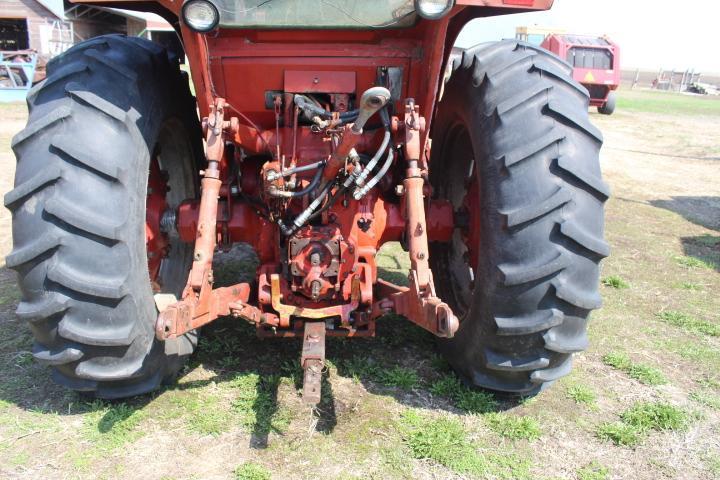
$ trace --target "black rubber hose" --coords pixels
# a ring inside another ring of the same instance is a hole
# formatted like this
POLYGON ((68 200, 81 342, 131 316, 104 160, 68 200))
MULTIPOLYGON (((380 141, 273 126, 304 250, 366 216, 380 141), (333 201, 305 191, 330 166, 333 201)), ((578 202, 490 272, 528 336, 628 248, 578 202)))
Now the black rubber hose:
POLYGON ((325 166, 326 160, 320 160, 320 161, 305 165, 286 169, 281 173, 277 172, 272 176, 268 175, 268 180, 272 181, 278 178, 285 177, 298 173, 325 166))
POLYGON ((308 98, 302 95, 295 95, 294 100, 295 105, 303 111, 310 120, 315 116, 318 116, 324 119, 332 119, 332 113, 325 110, 311 102, 308 98))
POLYGON ((323 163, 323 168, 318 169, 314 176, 312 180, 308 186, 301 190, 292 192, 283 191, 279 191, 269 190, 268 194, 275 197, 291 198, 295 198, 300 197, 306 195, 314 190, 319 184, 323 173, 326 166, 323 163))

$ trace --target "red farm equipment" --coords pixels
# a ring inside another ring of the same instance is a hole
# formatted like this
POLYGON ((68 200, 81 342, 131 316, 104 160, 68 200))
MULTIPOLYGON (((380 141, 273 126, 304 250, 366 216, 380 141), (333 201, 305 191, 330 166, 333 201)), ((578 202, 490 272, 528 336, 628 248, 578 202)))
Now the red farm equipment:
POLYGON ((615 111, 616 97, 614 91, 620 86, 621 76, 619 47, 606 36, 598 37, 569 34, 551 34, 546 37, 541 46, 567 61, 573 68, 573 78, 582 84, 588 89, 590 96, 590 106, 596 106, 599 113, 609 115, 615 111))
POLYGON ((103 36, 80 43, 47 64, 47 78, 28 93, 29 121, 11 143, 18 160, 14 189, 5 195, 5 204, 13 213, 13 247, 6 264, 17 271, 23 297, 16 315, 28 320, 35 338, 34 358, 52 367, 56 382, 104 398, 119 398, 152 391, 178 372, 195 347, 199 328, 228 315, 255 325, 258 336, 303 338, 304 398, 310 405, 319 401, 326 337, 373 337, 377 318, 394 311, 437 336, 440 351, 469 385, 530 395, 570 371, 572 354, 587 347, 587 315, 602 304, 598 291, 599 261, 609 253, 603 237, 603 208, 610 192, 601 178, 598 157, 603 136, 589 121, 587 91, 573 79, 571 66, 542 49, 516 40, 477 45, 449 61, 454 38, 466 23, 475 18, 550 8, 552 0, 480 0, 266 1, 194 0, 122 1, 98 0, 86 3, 156 12, 176 27, 183 50, 125 36, 103 36), (251 245, 260 259, 254 281, 218 287, 212 270, 215 250, 241 242, 251 245), (376 255, 382 243, 400 241, 411 257, 406 285, 397 285, 378 278, 376 255), (188 57, 196 98, 179 63, 188 57))

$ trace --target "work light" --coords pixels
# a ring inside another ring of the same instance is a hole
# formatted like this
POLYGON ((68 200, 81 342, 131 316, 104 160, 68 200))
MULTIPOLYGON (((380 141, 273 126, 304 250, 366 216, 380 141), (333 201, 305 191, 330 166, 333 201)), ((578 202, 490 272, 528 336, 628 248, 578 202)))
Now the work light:
POLYGON ((183 5, 182 12, 183 18, 186 24, 192 29, 198 32, 207 32, 213 30, 217 25, 219 21, 219 14, 217 8, 210 2, 206 0, 189 0, 183 5))
POLYGON ((454 5, 455 1, 453 0, 415 0, 415 11, 423 18, 433 20, 440 18, 449 12, 454 5))

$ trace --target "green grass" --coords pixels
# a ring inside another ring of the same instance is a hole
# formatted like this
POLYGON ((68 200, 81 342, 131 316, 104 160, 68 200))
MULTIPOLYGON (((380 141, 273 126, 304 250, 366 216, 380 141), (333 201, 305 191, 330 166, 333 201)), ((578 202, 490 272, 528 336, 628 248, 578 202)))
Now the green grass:
POLYGON ((577 472, 577 476, 578 480, 606 480, 610 478, 610 471, 608 467, 604 466, 596 461, 594 461, 589 464, 585 466, 580 468, 577 472))
POLYGON ((643 432, 633 426, 623 422, 617 421, 615 422, 606 422, 601 424, 596 431, 596 435, 601 439, 613 442, 615 445, 633 447, 637 446, 641 441, 643 437, 643 432))
POLYGON ((662 385, 668 383, 667 379, 661 371, 655 368, 645 364, 633 362, 627 354, 616 352, 611 352, 602 357, 605 364, 624 372, 630 377, 644 384, 652 386, 662 385))
POLYGON ((237 396, 232 403, 233 411, 238 415, 241 424, 257 433, 266 434, 270 432, 285 433, 293 417, 291 409, 279 406, 276 397, 281 378, 276 375, 268 375, 261 377, 255 373, 244 373, 239 375, 228 384, 237 396))
POLYGON ((639 112, 660 113, 666 114, 670 111, 674 114, 697 115, 720 115, 720 100, 709 96, 693 96, 661 91, 631 90, 622 89, 618 92, 617 105, 617 111, 627 110, 639 112))
POLYGON ((599 438, 613 442, 617 445, 634 447, 641 443, 650 431, 682 431, 686 429, 692 419, 692 415, 683 409, 661 401, 655 402, 638 402, 620 415, 621 421, 603 423, 598 427, 596 434, 599 438))
POLYGON ((234 472, 234 476, 235 480, 271 480, 271 473, 264 467, 256 463, 248 462, 236 468, 234 472))
POLYGON ((486 471, 485 461, 478 453, 476 448, 468 439, 466 431, 458 420, 445 416, 434 419, 427 419, 411 409, 402 414, 401 423, 403 438, 411 453, 414 458, 431 460, 459 473, 466 473, 481 475, 486 471))
POLYGON ((189 429, 202 435, 216 436, 229 430, 232 423, 233 417, 228 405, 216 394, 193 389, 184 391, 180 390, 169 392, 169 401, 172 407, 169 411, 174 412, 179 411, 189 429))
POLYGON ((93 447, 100 450, 114 450, 143 436, 144 431, 138 427, 147 414, 142 410, 126 403, 110 404, 97 400, 85 406, 89 410, 84 419, 86 436, 91 442, 93 447))
POLYGON ((433 383, 430 387, 430 391, 435 395, 446 397, 452 401, 456 407, 469 413, 482 414, 492 412, 496 410, 498 406, 498 402, 492 393, 484 391, 471 389, 464 385, 454 374, 450 373, 433 383))
POLYGON ((586 385, 580 384, 568 386, 566 393, 567 397, 573 400, 579 404, 593 404, 597 400, 597 396, 593 389, 586 385))
POLYGON ((511 454, 500 454, 492 452, 480 453, 477 445, 471 441, 467 432, 459 420, 448 416, 430 418, 419 413, 415 410, 407 410, 402 414, 398 427, 405 444, 413 458, 432 461, 460 474, 466 474, 474 477, 522 480, 531 478, 529 473, 530 463, 527 459, 511 454))
POLYGON ((616 275, 605 277, 602 280, 602 284, 605 286, 617 289, 626 289, 630 287, 628 283, 620 277, 616 275))
POLYGON ((698 403, 716 410, 720 410, 720 396, 707 391, 696 391, 689 394, 689 398, 698 403))
POLYGON ((385 370, 381 370, 379 373, 378 378, 381 383, 387 386, 396 387, 405 390, 409 390, 419 385, 419 378, 417 374, 414 370, 398 366, 394 366, 385 370))
POLYGON ((486 416, 486 420, 489 428, 503 437, 515 440, 523 439, 533 441, 541 436, 541 429, 539 424, 536 419, 528 416, 520 416, 498 413, 491 413, 486 416))
POLYGON ((690 282, 682 282, 679 284, 679 288, 686 290, 695 291, 699 291, 703 290, 703 286, 701 284, 690 282))
POLYGON ((664 322, 692 333, 697 333, 715 337, 720 336, 720 325, 706 321, 697 319, 689 315, 676 311, 665 311, 657 314, 657 317, 664 322))
POLYGON ((637 403, 627 410, 621 415, 621 419, 627 424, 636 427, 642 431, 655 430, 663 431, 670 430, 684 430, 690 422, 691 416, 688 412, 680 408, 665 402, 660 401, 656 402, 641 402, 637 403))
POLYGON ((681 266, 691 269, 708 269, 713 270, 717 267, 713 262, 707 261, 697 258, 689 256, 674 256, 673 259, 681 266))

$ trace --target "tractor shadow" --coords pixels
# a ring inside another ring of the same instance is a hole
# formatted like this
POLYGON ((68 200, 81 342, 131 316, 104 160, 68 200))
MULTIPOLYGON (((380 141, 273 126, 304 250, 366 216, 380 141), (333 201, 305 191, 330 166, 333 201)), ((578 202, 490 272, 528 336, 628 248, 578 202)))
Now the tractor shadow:
POLYGON ((686 220, 711 230, 716 233, 684 237, 680 238, 685 256, 699 261, 698 265, 714 269, 720 273, 720 197, 704 196, 675 196, 668 200, 653 200, 649 202, 653 206, 669 210, 683 216, 686 220))
MULTIPOLYGON (((32 335, 29 326, 13 314, 21 296, 14 272, 0 267, 0 405, 5 401, 28 412, 60 416, 86 414, 85 421, 92 422, 99 433, 107 433, 139 411, 146 416, 169 415, 182 418, 192 428, 196 423, 213 425, 212 412, 206 401, 218 387, 232 398, 231 407, 235 412, 219 421, 239 422, 249 434, 249 447, 256 449, 268 448, 274 436, 285 436, 291 423, 305 435, 309 433, 331 434, 340 422, 349 422, 363 411, 357 409, 358 399, 368 394, 392 398, 400 404, 415 408, 463 413, 449 397, 434 392, 433 385, 444 379, 459 382, 436 351, 434 336, 401 317, 389 314, 377 322, 377 337, 353 339, 328 338, 326 346, 327 368, 322 381, 322 400, 313 410, 301 402, 302 370, 299 363, 301 339, 258 339, 253 326, 233 318, 222 318, 202 330, 197 350, 174 384, 165 386, 153 393, 115 401, 101 401, 71 391, 54 383, 48 368, 35 362, 32 356, 32 335), (303 415, 312 421, 304 425, 303 415)), ((217 273, 218 284, 235 282, 255 269, 253 259, 240 255, 226 261, 217 273)), ((491 399, 487 411, 500 411, 517 407, 521 399, 497 398, 486 392, 477 391, 491 399)), ((379 273, 384 279, 405 283, 407 278, 392 268, 379 273)))

